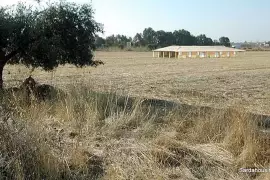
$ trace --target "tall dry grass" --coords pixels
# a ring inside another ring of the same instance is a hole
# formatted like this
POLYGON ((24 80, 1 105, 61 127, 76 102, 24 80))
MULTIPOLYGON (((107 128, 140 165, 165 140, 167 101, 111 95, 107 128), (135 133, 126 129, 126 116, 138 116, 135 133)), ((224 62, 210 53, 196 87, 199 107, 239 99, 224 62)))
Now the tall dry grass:
POLYGON ((68 88, 65 96, 62 95, 53 100, 42 102, 37 101, 33 98, 27 104, 21 99, 24 97, 13 94, 2 94, 1 100, 0 147, 0 179, 144 179, 246 179, 270 179, 269 173, 240 173, 238 168, 268 168, 270 158, 269 149, 269 139, 258 129, 256 124, 247 114, 244 110, 236 107, 224 111, 210 112, 193 109, 189 110, 170 109, 164 115, 159 112, 165 110, 160 107, 155 108, 155 104, 147 104, 141 99, 132 99, 128 97, 119 96, 114 93, 100 93, 94 92, 83 86, 68 88))

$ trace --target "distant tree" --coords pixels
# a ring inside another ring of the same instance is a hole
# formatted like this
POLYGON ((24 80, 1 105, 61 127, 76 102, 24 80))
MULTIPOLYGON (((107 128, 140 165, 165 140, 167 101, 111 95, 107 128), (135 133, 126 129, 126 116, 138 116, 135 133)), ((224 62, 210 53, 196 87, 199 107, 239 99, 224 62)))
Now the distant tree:
POLYGON ((220 45, 219 41, 218 40, 214 40, 213 43, 213 45, 220 45))
POLYGON ((207 35, 204 34, 202 34, 196 37, 197 41, 197 45, 203 46, 212 45, 214 44, 212 39, 205 36, 207 35))
POLYGON ((134 37, 132 41, 135 46, 145 46, 145 43, 141 33, 137 33, 134 37))
POLYGON ((155 44, 157 43, 156 32, 150 27, 145 29, 144 28, 143 34, 143 38, 146 44, 155 44))
POLYGON ((98 48, 103 47, 101 46, 105 45, 105 39, 101 37, 97 36, 95 38, 95 46, 98 48))
POLYGON ((207 36, 206 38, 205 34, 202 34, 196 37, 197 45, 201 45, 199 46, 205 45, 206 41, 207 36))
POLYGON ((162 30, 156 32, 157 44, 158 46, 162 47, 166 46, 166 40, 167 36, 166 38, 166 32, 162 30))
POLYGON ((173 45, 175 44, 175 38, 172 32, 166 32, 166 41, 165 42, 166 46, 173 45))
POLYGON ((121 47, 126 45, 128 43, 126 42, 131 42, 132 39, 131 38, 124 35, 116 34, 118 35, 114 35, 108 36, 105 40, 105 44, 108 46, 116 46, 121 47))
POLYGON ((175 38, 172 32, 167 32, 160 30, 161 31, 157 31, 156 34, 157 44, 159 47, 163 47, 167 46, 172 45, 175 43, 175 38))
POLYGON ((198 44, 196 43, 196 39, 192 34, 191 36, 190 32, 183 29, 182 30, 178 30, 173 32, 173 33, 175 40, 175 44, 178 45, 194 45, 198 44))
POLYGON ((213 40, 210 38, 206 38, 206 40, 205 45, 209 45, 209 46, 214 44, 213 40))
POLYGON ((106 45, 109 46, 116 46, 117 42, 116 37, 113 35, 106 37, 105 42, 106 45))
POLYGON ((116 35, 116 39, 117 45, 126 45, 127 42, 130 42, 130 38, 124 35, 118 35, 120 34, 116 35))
POLYGON ((118 44, 118 47, 123 50, 125 46, 124 44, 118 44))
POLYGON ((224 36, 219 39, 220 44, 226 46, 226 47, 230 47, 231 45, 230 41, 228 37, 224 37, 224 36))
POLYGON ((21 63, 27 66, 37 67, 41 67, 46 70, 52 70, 60 64, 64 64, 69 63, 81 67, 85 65, 91 65, 93 56, 93 51, 95 48, 95 34, 102 31, 102 27, 93 18, 93 12, 91 4, 83 4, 81 5, 62 1, 47 4, 46 6, 36 8, 32 7, 28 7, 22 3, 9 7, 0 7, 0 88, 3 88, 3 68, 8 63, 21 63))
POLYGON ((147 47, 150 51, 151 50, 157 49, 157 44, 148 44, 147 47))
POLYGON ((220 41, 214 40, 214 41, 210 38, 208 37, 204 34, 197 36, 192 35, 189 31, 183 29, 177 30, 173 32, 167 32, 163 30, 156 31, 150 27, 144 29, 143 33, 137 33, 134 37, 133 39, 127 37, 122 35, 110 36, 106 38, 106 44, 110 45, 118 46, 124 43, 125 45, 127 41, 131 42, 132 39, 132 44, 136 46, 145 46, 152 50, 158 47, 163 47, 173 45, 195 45, 206 46, 217 45, 221 45, 220 41))

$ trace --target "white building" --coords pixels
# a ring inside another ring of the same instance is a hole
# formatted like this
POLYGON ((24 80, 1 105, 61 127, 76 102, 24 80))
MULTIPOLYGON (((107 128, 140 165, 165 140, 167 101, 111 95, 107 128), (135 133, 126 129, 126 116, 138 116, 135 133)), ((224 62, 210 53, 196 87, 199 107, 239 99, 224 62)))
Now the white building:
POLYGON ((199 57, 201 58, 212 57, 216 58, 223 57, 235 57, 239 52, 243 52, 246 50, 242 50, 223 46, 169 46, 167 47, 162 48, 154 50, 153 51, 153 57, 160 57, 165 58, 163 57, 174 58, 195 58, 199 57))

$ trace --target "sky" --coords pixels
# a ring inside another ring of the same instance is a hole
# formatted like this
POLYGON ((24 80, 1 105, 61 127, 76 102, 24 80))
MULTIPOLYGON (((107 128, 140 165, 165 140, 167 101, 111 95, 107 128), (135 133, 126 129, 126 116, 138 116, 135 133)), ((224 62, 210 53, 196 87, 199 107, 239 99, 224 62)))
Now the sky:
MULTIPOLYGON (((67 0, 79 3, 92 3, 95 13, 94 17, 97 22, 104 24, 104 28, 105 32, 102 36, 108 36, 114 34, 122 34, 133 37, 137 32, 141 33, 145 28, 150 27, 157 31, 158 30, 172 31, 182 29, 188 30, 194 35, 205 34, 213 39, 218 39, 222 36, 228 36, 232 42, 254 41, 270 41, 270 0, 200 0, 67 0)), ((0 0, 0 5, 13 4, 19 1, 17 0, 0 0)), ((30 2, 34 0, 23 0, 30 2)))

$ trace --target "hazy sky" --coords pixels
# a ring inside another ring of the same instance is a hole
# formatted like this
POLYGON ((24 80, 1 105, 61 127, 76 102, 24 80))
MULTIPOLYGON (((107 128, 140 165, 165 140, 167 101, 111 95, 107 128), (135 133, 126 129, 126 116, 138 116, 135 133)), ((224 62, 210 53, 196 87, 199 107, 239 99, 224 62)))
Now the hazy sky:
MULTIPOLYGON (((242 41, 270 41, 270 0, 186 0, 92 0, 93 7, 95 10, 95 20, 104 24, 105 35, 107 36, 113 34, 124 34, 132 37, 138 32, 142 32, 144 28, 151 27, 155 30, 160 30, 171 31, 179 29, 185 29, 189 31, 194 35, 205 34, 213 39, 217 39, 221 36, 228 36, 233 42, 242 41)), ((18 0, 0 0, 0 5, 16 3, 18 0)), ((91 0, 69 0, 71 1, 81 3, 91 2, 91 0)), ((32 0, 24 0, 28 2, 32 0)))

